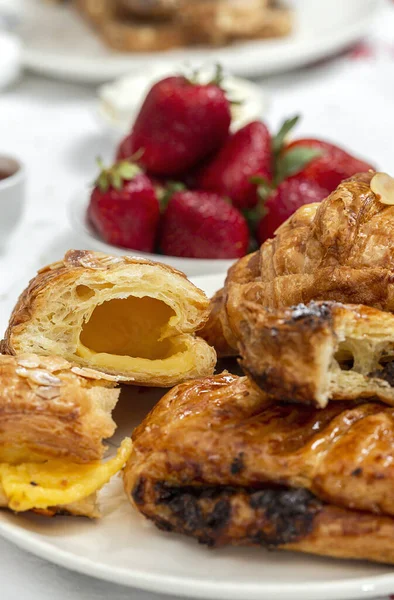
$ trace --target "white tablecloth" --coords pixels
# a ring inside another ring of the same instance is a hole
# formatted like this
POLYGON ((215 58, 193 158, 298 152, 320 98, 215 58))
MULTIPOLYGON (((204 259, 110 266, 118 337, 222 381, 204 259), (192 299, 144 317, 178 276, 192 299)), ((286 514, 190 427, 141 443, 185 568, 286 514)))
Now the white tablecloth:
MULTIPOLYGON (((81 246, 81 242, 73 233, 68 223, 67 206, 70 199, 76 192, 84 193, 95 172, 94 159, 98 154, 109 159, 113 153, 112 144, 95 118, 95 92, 93 88, 48 80, 27 74, 16 86, 0 95, 0 151, 17 155, 26 163, 28 171, 28 199, 24 217, 4 253, 0 255, 0 330, 3 331, 16 294, 39 266, 61 257, 68 248, 81 246)), ((285 116, 301 113, 303 118, 297 134, 328 138, 367 158, 381 169, 394 173, 394 3, 387 2, 384 11, 371 26, 371 32, 363 45, 347 54, 293 73, 274 77, 262 82, 271 98, 268 120, 274 129, 285 116)), ((0 557, 1 599, 10 600, 24 598, 46 600, 76 598, 83 600, 101 599, 151 598, 156 596, 107 584, 69 572, 26 554, 7 542, 0 540, 0 557)))

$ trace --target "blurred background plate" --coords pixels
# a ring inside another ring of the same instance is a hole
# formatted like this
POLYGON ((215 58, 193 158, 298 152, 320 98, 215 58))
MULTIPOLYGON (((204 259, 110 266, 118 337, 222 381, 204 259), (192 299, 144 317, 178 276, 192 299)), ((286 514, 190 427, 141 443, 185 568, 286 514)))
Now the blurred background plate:
POLYGON ((24 43, 24 63, 26 67, 44 74, 64 79, 96 83, 103 82, 122 75, 133 69, 152 62, 169 64, 187 61, 194 66, 215 60, 236 75, 255 76, 291 69, 316 61, 339 51, 363 37, 381 0, 288 0, 287 4, 293 7, 295 12, 295 24, 293 33, 288 37, 277 39, 245 42, 218 48, 190 48, 157 53, 145 53, 123 54, 108 50, 84 23, 80 17, 67 7, 46 5, 40 0, 27 0, 25 4, 24 17, 19 27, 19 32, 24 43))

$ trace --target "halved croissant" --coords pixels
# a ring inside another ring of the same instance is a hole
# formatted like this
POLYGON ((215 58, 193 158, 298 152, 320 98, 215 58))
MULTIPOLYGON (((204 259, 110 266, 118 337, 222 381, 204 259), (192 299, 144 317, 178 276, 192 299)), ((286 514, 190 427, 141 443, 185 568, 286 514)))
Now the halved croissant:
MULTIPOLYGON (((336 190, 320 203, 303 206, 278 229, 274 238, 266 241, 259 250, 258 271, 241 283, 238 269, 243 269, 247 275, 245 258, 229 275, 224 288, 222 309, 219 315, 216 308, 216 323, 226 323, 226 327, 220 330, 233 352, 237 352, 236 336, 233 331, 231 317, 228 310, 233 291, 242 285, 242 296, 249 301, 254 301, 266 308, 279 308, 317 300, 326 300, 355 304, 362 304, 394 313, 394 206, 381 203, 370 187, 372 172, 357 175, 341 183, 336 190)), ((240 295, 238 290, 235 296, 238 302, 240 295)), ((235 299, 231 308, 236 311, 235 299)))
POLYGON ((114 375, 118 381, 153 386, 170 386, 182 381, 212 373, 216 362, 216 351, 194 333, 206 321, 209 303, 204 293, 196 287, 181 273, 165 265, 131 257, 115 257, 93 252, 72 250, 66 254, 63 261, 50 265, 41 270, 22 294, 11 316, 2 346, 2 352, 13 354, 32 352, 40 354, 56 354, 81 365, 91 367, 114 375))
POLYGON ((101 463, 106 447, 103 441, 114 433, 116 426, 110 415, 118 399, 119 390, 114 388, 114 378, 92 370, 78 367, 57 356, 44 357, 32 354, 23 354, 16 357, 0 355, 0 506, 7 506, 16 512, 34 510, 48 514, 64 512, 92 517, 99 516, 96 493, 115 473, 121 470, 131 451, 131 440, 124 440, 116 456, 105 463, 101 463))

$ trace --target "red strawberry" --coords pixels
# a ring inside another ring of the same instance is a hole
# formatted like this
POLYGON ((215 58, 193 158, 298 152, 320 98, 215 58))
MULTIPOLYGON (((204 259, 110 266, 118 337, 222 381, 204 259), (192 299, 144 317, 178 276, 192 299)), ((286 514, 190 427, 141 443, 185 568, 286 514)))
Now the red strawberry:
POLYGON ((148 171, 158 175, 172 176, 184 172, 198 164, 201 160, 217 150, 224 142, 228 135, 231 120, 230 103, 216 81, 205 85, 196 84, 181 76, 165 78, 153 86, 145 99, 130 135, 122 141, 117 154, 117 160, 130 157, 140 150, 142 154, 138 162, 148 171))
POLYGON ((160 242, 161 250, 167 255, 198 258, 237 258, 246 254, 249 241, 249 234, 246 220, 238 210, 217 194, 203 191, 179 191, 172 196, 163 217, 161 231, 160 242))
POLYGON ((88 210, 89 219, 105 241, 111 244, 146 252, 153 252, 160 215, 159 202, 154 188, 149 178, 133 163, 123 161, 116 164, 109 169, 102 169, 93 189, 88 210))
POLYGON ((269 196, 264 205, 264 214, 259 223, 257 229, 257 237, 260 245, 267 239, 273 237, 275 232, 281 224, 287 220, 298 208, 306 204, 322 201, 328 195, 328 191, 312 181, 292 178, 283 181, 273 193, 269 196))
POLYGON ((265 124, 258 120, 247 125, 228 138, 224 145, 219 152, 200 172, 197 179, 197 188, 213 191, 223 196, 229 197, 237 208, 242 209, 254 207, 258 201, 255 184, 250 181, 252 177, 258 175, 268 180, 271 180, 271 163, 272 159, 271 150, 271 136, 265 124))
POLYGON ((285 148, 282 156, 286 156, 290 150, 294 158, 297 158, 297 152, 301 149, 314 149, 320 152, 320 156, 314 158, 295 175, 296 178, 308 179, 327 189, 330 192, 336 189, 342 181, 360 172, 364 172, 374 168, 370 164, 355 157, 338 147, 330 143, 321 140, 313 139, 299 139, 291 143, 285 148))

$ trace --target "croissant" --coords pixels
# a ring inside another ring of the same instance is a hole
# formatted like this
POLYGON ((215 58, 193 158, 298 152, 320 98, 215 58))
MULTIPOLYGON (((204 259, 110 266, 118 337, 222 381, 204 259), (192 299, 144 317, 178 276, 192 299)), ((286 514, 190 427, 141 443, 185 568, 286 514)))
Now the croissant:
POLYGON ((272 397, 282 401, 300 402, 324 408, 330 400, 353 400, 363 398, 374 398, 394 406, 394 314, 361 305, 348 305, 331 302, 314 302, 281 309, 264 309, 258 302, 248 301, 241 297, 232 323, 237 336, 242 368, 263 391, 272 397))
POLYGON ((3 353, 16 354, 33 351, 38 354, 55 354, 80 365, 100 370, 115 376, 117 381, 142 385, 167 387, 188 379, 212 374, 216 361, 216 351, 194 333, 208 318, 209 303, 204 293, 187 280, 185 275, 165 265, 136 258, 111 256, 93 252, 72 250, 67 253, 63 260, 41 269, 20 297, 12 313, 1 349, 3 353))
MULTIPOLYGON (((245 259, 229 273, 224 289, 219 295, 222 299, 219 311, 216 299, 214 324, 209 319, 210 339, 218 339, 220 353, 225 347, 224 339, 234 354, 238 352, 237 341, 232 326, 232 317, 237 312, 240 293, 232 302, 233 291, 241 284, 244 299, 259 303, 266 308, 282 308, 316 300, 333 301, 354 304, 362 304, 386 311, 394 312, 394 206, 382 203, 378 195, 373 192, 370 185, 374 173, 370 172, 357 175, 341 183, 336 190, 320 203, 303 206, 278 229, 274 238, 266 241, 258 251, 258 259, 251 257, 258 265, 252 272, 247 272, 245 259), (239 269, 245 269, 245 280, 239 284, 239 269), (216 329, 213 335, 213 324, 216 329)), ((200 334, 205 337, 204 329, 200 334)))
POLYGON ((113 435, 116 426, 110 415, 118 399, 119 390, 114 388, 115 383, 113 377, 73 365, 60 357, 52 356, 45 357, 32 354, 23 354, 16 357, 0 355, 0 506, 7 506, 15 512, 33 510, 50 515, 58 512, 95 517, 99 516, 99 508, 97 504, 97 491, 118 471, 124 466, 131 449, 131 440, 124 440, 116 456, 105 463, 100 462, 106 449, 103 440, 113 435))
POLYGON ((301 405, 277 403, 252 386, 248 378, 223 374, 179 385, 168 392, 133 434, 133 451, 124 471, 125 489, 133 506, 165 532, 182 533, 210 546, 237 545, 264 546, 273 549, 292 550, 330 556, 394 563, 394 409, 377 402, 333 402, 321 410, 301 405))

